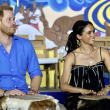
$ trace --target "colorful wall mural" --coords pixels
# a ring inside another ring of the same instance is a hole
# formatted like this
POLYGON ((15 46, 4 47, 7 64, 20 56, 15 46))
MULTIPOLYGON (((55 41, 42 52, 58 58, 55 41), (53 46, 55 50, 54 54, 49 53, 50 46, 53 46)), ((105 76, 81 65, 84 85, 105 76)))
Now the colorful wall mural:
POLYGON ((29 35, 31 37, 30 38, 35 36, 33 35, 44 35, 46 39, 46 44, 47 48, 49 48, 63 45, 64 47, 66 44, 66 42, 68 38, 68 34, 69 34, 74 23, 78 20, 88 20, 92 22, 95 27, 96 31, 96 36, 103 36, 103 37, 110 34, 109 30, 107 33, 107 31, 110 25, 110 1, 108 0, 0 0, 0 5, 4 4, 5 5, 10 5, 14 7, 14 11, 16 24, 16 32, 15 34, 29 35))
POLYGON ((98 36, 110 36, 110 26, 109 28, 110 24, 110 0, 97 0, 95 1, 90 5, 87 7, 84 13, 84 20, 91 21, 93 24, 95 28, 99 33, 98 32, 98 36))

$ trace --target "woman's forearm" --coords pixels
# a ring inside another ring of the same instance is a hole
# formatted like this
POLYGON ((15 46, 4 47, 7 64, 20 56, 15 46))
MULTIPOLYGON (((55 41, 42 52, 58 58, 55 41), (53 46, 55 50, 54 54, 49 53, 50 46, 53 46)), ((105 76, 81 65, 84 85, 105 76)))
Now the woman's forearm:
POLYGON ((103 89, 106 90, 108 93, 110 90, 110 84, 108 85, 103 89))
POLYGON ((64 83, 60 85, 61 92, 62 91, 73 93, 81 93, 81 90, 84 88, 74 87, 66 83, 64 83))

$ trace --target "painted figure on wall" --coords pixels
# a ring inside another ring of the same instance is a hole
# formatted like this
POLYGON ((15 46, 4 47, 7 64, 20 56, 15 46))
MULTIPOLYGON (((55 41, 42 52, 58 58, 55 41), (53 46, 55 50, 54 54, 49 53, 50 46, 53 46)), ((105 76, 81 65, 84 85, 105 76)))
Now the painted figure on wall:
POLYGON ((16 28, 18 28, 18 26, 24 24, 28 24, 29 22, 29 9, 26 10, 26 12, 24 12, 24 5, 22 4, 21 3, 18 7, 16 4, 14 12, 16 25, 16 28))
POLYGON ((68 32, 70 30, 71 30, 73 24, 78 20, 83 20, 83 18, 84 20, 83 15, 81 15, 74 17, 71 18, 67 16, 63 16, 59 18, 56 20, 51 28, 50 29, 48 24, 50 23, 46 20, 46 19, 44 14, 42 10, 42 7, 40 7, 41 12, 41 16, 40 19, 43 23, 44 27, 44 35, 49 39, 53 41, 54 41, 55 44, 59 46, 64 45, 65 47, 68 37, 67 31, 68 32))
POLYGON ((30 35, 42 35, 42 34, 39 30, 38 25, 41 14, 39 9, 37 9, 36 4, 37 6, 37 2, 34 0, 28 0, 26 7, 26 9, 24 9, 23 3, 21 6, 20 4, 18 8, 16 5, 15 10, 15 20, 17 28, 16 32, 15 34, 30 35))
POLYGON ((33 26, 34 27, 39 30, 38 24, 40 20, 41 12, 39 9, 38 5, 37 7, 37 2, 35 0, 31 1, 33 0, 29 1, 28 2, 26 6, 26 9, 30 8, 30 13, 29 14, 30 20, 29 24, 33 26), (32 3, 33 3, 33 4, 32 5, 32 3))

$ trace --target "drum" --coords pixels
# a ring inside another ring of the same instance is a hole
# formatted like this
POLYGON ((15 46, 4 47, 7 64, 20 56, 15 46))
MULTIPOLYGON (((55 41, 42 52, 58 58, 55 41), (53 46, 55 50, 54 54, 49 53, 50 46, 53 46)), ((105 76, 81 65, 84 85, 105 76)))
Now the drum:
POLYGON ((79 96, 80 99, 93 100, 97 100, 106 99, 110 99, 110 96, 104 96, 92 95, 83 95, 79 96))
POLYGON ((77 102, 78 106, 77 105, 77 110, 110 110, 110 96, 104 96, 90 95, 81 95, 83 96, 79 96, 79 101, 77 102))
POLYGON ((0 100, 1 109, 0 110, 9 110, 13 109, 16 110, 14 109, 19 110, 60 110, 60 108, 58 104, 58 100, 53 98, 52 96, 45 95, 35 94, 33 95, 17 96, 2 97, 0 100))

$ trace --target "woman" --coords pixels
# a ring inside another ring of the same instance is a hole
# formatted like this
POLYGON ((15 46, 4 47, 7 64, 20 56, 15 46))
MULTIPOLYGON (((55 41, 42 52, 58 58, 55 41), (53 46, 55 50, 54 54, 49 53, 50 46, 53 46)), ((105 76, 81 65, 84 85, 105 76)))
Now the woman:
MULTIPOLYGON (((103 75, 104 73, 104 63, 110 73, 110 67, 109 69, 110 61, 110 57, 109 53, 107 49, 94 46, 95 40, 95 30, 92 23, 88 21, 78 20, 74 25, 72 29, 74 31, 70 33, 67 43, 66 48, 68 48, 67 53, 67 55, 65 59, 63 75, 62 76, 60 88, 63 92, 64 91, 68 92, 65 102, 65 105, 68 110, 73 110, 73 105, 74 99, 80 95, 94 94, 97 95, 101 96, 102 95, 107 95, 110 90, 110 89, 109 85, 105 87, 103 75), (68 82, 71 75, 70 83, 68 85, 68 82)), ((76 99, 75 102, 77 102, 76 99)))

